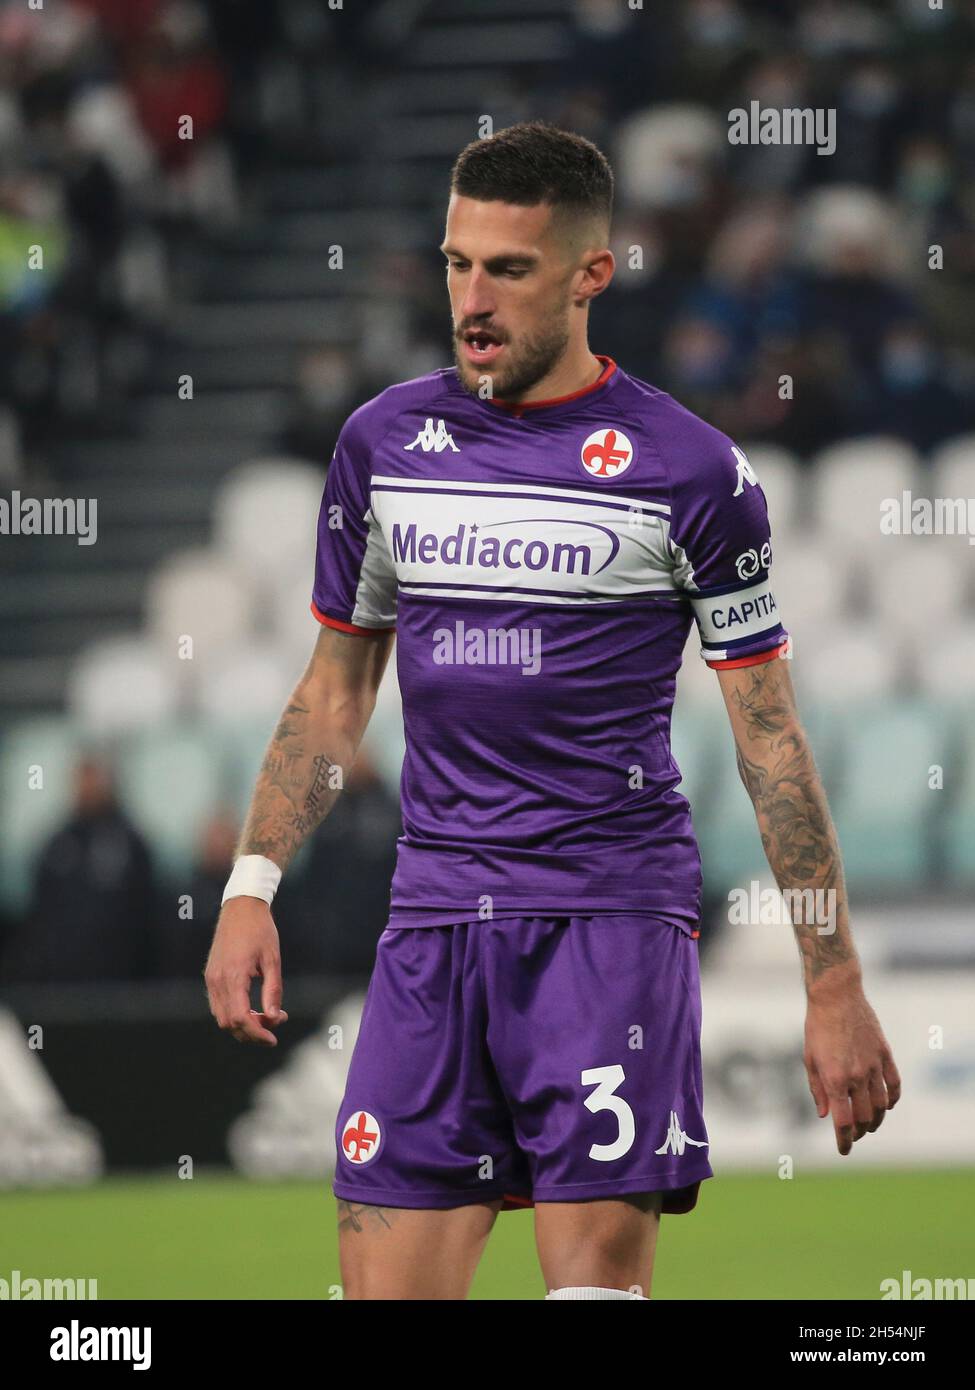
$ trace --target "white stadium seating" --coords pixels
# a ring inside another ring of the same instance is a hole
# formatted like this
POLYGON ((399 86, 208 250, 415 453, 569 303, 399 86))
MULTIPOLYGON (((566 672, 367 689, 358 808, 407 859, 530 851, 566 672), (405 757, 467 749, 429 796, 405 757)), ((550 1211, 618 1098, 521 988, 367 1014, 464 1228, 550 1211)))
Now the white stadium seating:
POLYGON ((815 484, 815 516, 819 529, 833 545, 846 547, 851 555, 872 549, 875 542, 889 544, 891 538, 881 531, 881 505, 886 498, 899 498, 904 490, 916 490, 919 479, 917 456, 911 447, 898 439, 882 437, 864 437, 831 446, 819 454, 813 464, 815 484))
POLYGON ((69 711, 84 733, 99 737, 108 736, 153 725, 168 717, 177 709, 180 698, 180 683, 175 654, 168 656, 143 635, 101 641, 85 648, 75 663, 68 682, 67 703, 69 711))
POLYGON ((222 485, 215 504, 214 527, 214 548, 236 569, 261 576, 263 583, 279 592, 288 590, 294 580, 302 578, 310 595, 314 563, 318 516, 321 502, 325 471, 309 464, 285 458, 253 461, 234 471, 222 485))
MULTIPOLYGON (((147 630, 158 649, 172 662, 188 666, 190 662, 207 663, 224 648, 238 645, 251 629, 254 601, 251 590, 240 575, 215 553, 203 549, 179 552, 155 572, 148 587, 146 606, 147 630), (192 651, 192 657, 180 657, 180 651, 192 651), (186 638, 192 638, 192 649, 185 643, 186 638)), ((262 571, 253 569, 254 576, 262 571)))

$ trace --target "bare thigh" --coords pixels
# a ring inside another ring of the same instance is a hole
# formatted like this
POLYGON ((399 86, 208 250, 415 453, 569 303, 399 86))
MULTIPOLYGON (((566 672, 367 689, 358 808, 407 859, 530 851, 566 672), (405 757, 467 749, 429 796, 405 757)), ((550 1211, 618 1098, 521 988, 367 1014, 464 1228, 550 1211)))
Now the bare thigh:
POLYGON ((535 1208, 535 1234, 539 1258, 547 1291, 569 1287, 602 1287, 640 1292, 649 1299, 662 1199, 660 1192, 581 1202, 538 1202, 535 1208))
POLYGON ((338 1200, 339 1246, 344 1298, 356 1300, 463 1300, 466 1296, 502 1201, 479 1203, 443 1210, 395 1208, 338 1200))

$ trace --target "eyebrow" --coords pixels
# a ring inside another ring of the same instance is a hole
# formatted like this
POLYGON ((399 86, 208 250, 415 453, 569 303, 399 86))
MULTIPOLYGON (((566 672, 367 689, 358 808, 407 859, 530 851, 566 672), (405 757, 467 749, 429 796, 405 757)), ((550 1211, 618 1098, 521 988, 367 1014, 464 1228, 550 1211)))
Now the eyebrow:
MULTIPOLYGON (((501 252, 491 257, 484 262, 485 266, 490 270, 496 269, 508 265, 531 267, 537 264, 539 258, 537 255, 519 252, 501 252)), ((467 259, 459 249, 449 245, 443 245, 439 248, 446 257, 456 256, 462 259, 467 259)))

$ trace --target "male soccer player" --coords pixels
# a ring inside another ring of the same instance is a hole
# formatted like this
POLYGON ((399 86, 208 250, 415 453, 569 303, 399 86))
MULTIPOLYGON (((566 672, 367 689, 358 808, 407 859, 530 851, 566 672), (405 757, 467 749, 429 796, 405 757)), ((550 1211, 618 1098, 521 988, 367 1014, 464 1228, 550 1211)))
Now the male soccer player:
POLYGON ((613 182, 607 159, 588 140, 535 121, 513 126, 463 149, 454 167, 444 243, 456 365, 391 387, 353 412, 340 433, 322 499, 312 608, 323 630, 273 737, 257 785, 205 974, 215 1019, 239 1039, 272 1044, 284 1014, 278 936, 268 908, 283 869, 335 800, 372 710, 396 630, 406 741, 398 865, 336 1131, 341 1263, 347 1299, 463 1299, 499 1209, 534 1202, 537 1251, 551 1300, 648 1298, 660 1212, 689 1212, 711 1170, 702 1104, 698 954, 701 864, 668 738, 675 683, 692 616, 720 685, 769 862, 782 890, 829 890, 836 897, 833 930, 812 919, 795 921, 806 986, 805 1062, 819 1117, 831 1115, 840 1154, 879 1125, 901 1090, 892 1054, 866 997, 848 923, 841 862, 823 790, 794 704, 784 632, 769 582, 770 540, 765 498, 744 453, 724 435, 587 346, 588 307, 615 271, 608 245, 613 182), (249 1009, 249 983, 263 978, 261 1011, 249 1009))

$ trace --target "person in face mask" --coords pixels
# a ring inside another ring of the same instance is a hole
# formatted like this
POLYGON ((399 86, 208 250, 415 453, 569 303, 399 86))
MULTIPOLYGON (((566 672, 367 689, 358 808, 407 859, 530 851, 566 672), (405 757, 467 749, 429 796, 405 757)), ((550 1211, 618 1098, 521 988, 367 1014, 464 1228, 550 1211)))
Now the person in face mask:
POLYGON ((965 405, 966 394, 954 380, 955 372, 952 364, 933 344, 922 325, 906 321, 891 328, 882 340, 878 360, 880 392, 878 427, 887 432, 908 437, 919 449, 924 450, 972 426, 971 412, 965 405))

